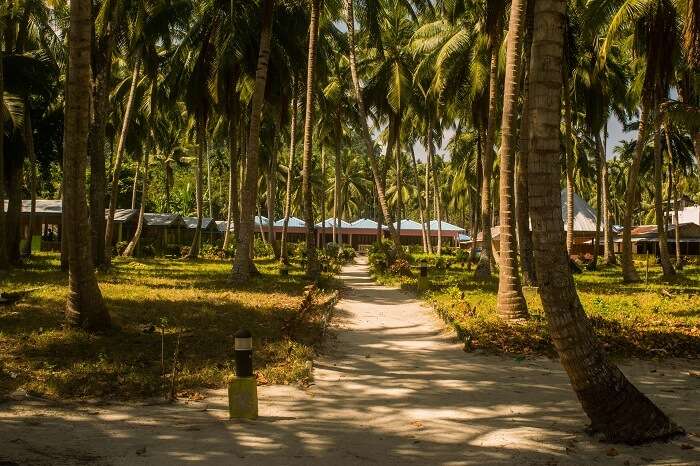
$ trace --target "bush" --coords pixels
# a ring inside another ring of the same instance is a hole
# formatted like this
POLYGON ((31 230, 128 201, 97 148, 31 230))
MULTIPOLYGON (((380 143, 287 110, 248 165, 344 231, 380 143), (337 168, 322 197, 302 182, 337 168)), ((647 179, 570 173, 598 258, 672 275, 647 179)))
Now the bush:
POLYGON ((295 244, 291 244, 288 248, 290 255, 300 260, 305 259, 307 255, 306 248, 306 242, 300 242, 295 244))
POLYGON ((352 261, 356 256, 356 251, 350 246, 345 246, 339 251, 338 255, 338 259, 344 263, 346 263, 352 261))
POLYGON ((369 252, 368 259, 370 268, 373 272, 377 272, 382 273, 386 272, 388 267, 387 258, 386 254, 382 252, 369 252))
POLYGON ((254 241, 254 257, 267 257, 272 256, 274 252, 272 246, 268 243, 262 239, 256 237, 254 241))
POLYGON ((146 258, 151 258, 156 256, 156 252, 154 246, 150 245, 146 245, 141 248, 140 252, 140 256, 146 258))
POLYGON ((370 256, 374 253, 379 253, 383 254, 385 259, 390 266, 396 259, 397 255, 397 251, 393 241, 389 240, 382 240, 374 243, 370 248, 369 252, 370 256))
POLYGON ((113 256, 121 256, 128 245, 128 241, 119 241, 113 248, 113 256))
POLYGON ((436 270, 445 270, 448 268, 450 264, 448 260, 443 257, 439 256, 437 257, 436 257, 434 262, 434 266, 436 270))
POLYGON ((389 274, 396 276, 411 277, 413 275, 411 269, 410 265, 408 261, 404 259, 397 259, 389 268, 389 274))
POLYGON ((323 252, 330 258, 337 258, 339 257, 340 247, 337 243, 333 242, 330 242, 325 244, 323 252))
POLYGON ((458 262, 467 262, 469 257, 469 254, 467 250, 460 248, 458 248, 455 252, 455 260, 458 262))
POLYGON ((180 256, 182 257, 186 257, 190 252, 191 247, 189 246, 181 246, 180 249, 180 256))
POLYGON ((212 244, 207 244, 202 245, 201 252, 201 257, 208 259, 225 259, 226 255, 225 251, 218 247, 212 244))

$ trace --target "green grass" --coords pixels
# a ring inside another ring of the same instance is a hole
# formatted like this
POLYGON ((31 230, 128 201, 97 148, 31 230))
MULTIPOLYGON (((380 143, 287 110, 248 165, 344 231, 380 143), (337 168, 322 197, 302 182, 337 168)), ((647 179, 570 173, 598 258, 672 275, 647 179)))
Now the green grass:
POLYGON ((312 377, 310 361, 321 338, 323 324, 321 316, 333 296, 334 281, 326 278, 320 285, 330 290, 320 292, 312 311, 304 315, 303 325, 288 326, 296 318, 307 281, 299 268, 293 267, 288 277, 278 276, 276 263, 271 260, 255 261, 262 274, 243 287, 228 283, 230 262, 211 260, 190 262, 161 259, 135 260, 116 258, 111 272, 97 274, 101 289, 116 328, 105 334, 92 334, 79 330, 63 328, 63 309, 67 293, 67 274, 58 270, 58 256, 49 254, 35 255, 25 266, 0 277, 0 290, 18 290, 42 286, 17 306, 0 308, 0 397, 19 388, 38 395, 53 398, 66 397, 137 398, 162 395, 170 389, 173 355, 179 337, 181 344, 176 388, 180 394, 195 396, 198 389, 223 387, 234 371, 233 356, 233 335, 241 327, 248 328, 254 335, 254 361, 260 383, 308 383, 312 377), (163 356, 166 375, 161 374, 163 356))
MULTIPOLYGON (((620 267, 604 268, 595 272, 588 271, 575 276, 579 296, 598 336, 609 353, 617 357, 655 358, 660 357, 700 357, 700 266, 688 266, 671 282, 662 282, 660 267, 650 267, 648 283, 622 284, 620 267)), ((524 292, 532 318, 524 323, 509 324, 498 317, 495 310, 498 285, 497 276, 483 282, 473 278, 473 273, 464 269, 458 264, 445 271, 431 270, 431 289, 422 296, 433 304, 439 315, 454 328, 465 343, 465 350, 481 350, 500 353, 554 355, 540 299, 535 288, 525 288, 524 292)), ((399 278, 381 274, 376 276, 378 281, 415 289, 416 277, 399 278)), ((644 271, 640 263, 639 269, 644 278, 644 271)))

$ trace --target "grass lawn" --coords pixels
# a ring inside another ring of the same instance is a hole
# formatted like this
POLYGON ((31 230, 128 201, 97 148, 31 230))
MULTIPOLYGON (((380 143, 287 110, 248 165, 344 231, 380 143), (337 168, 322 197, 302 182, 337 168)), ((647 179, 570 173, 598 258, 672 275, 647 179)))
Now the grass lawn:
POLYGON ((67 293, 67 274, 58 270, 58 255, 38 253, 25 266, 0 277, 0 290, 17 290, 42 287, 14 307, 0 307, 0 397, 21 388, 30 393, 52 398, 65 397, 134 398, 160 396, 170 391, 174 350, 180 339, 176 391, 182 396, 197 396, 196 389, 222 387, 234 372, 233 353, 234 333, 241 327, 248 328, 254 336, 254 361, 260 383, 308 383, 312 378, 311 363, 323 330, 323 316, 334 296, 335 281, 326 278, 311 310, 303 314, 303 322, 296 322, 307 282, 299 268, 292 268, 288 277, 279 276, 273 260, 256 260, 261 275, 244 287, 228 284, 229 261, 204 260, 189 262, 164 259, 135 260, 116 258, 111 272, 97 275, 116 329, 106 334, 90 334, 83 331, 63 328, 63 308, 67 293))
MULTIPOLYGON (((609 353, 615 357, 638 357, 645 358, 668 357, 700 357, 700 268, 696 265, 687 267, 670 283, 661 282, 661 267, 650 267, 648 283, 622 284, 620 267, 604 268, 595 272, 588 271, 575 276, 579 296, 596 332, 609 353)), ((465 351, 479 350, 502 353, 555 355, 550 339, 541 303, 536 288, 525 288, 525 294, 532 317, 527 323, 510 324, 501 320, 495 313, 498 284, 497 276, 485 281, 473 279, 473 271, 467 271, 459 265, 454 265, 447 271, 430 270, 431 288, 422 297, 432 303, 440 316, 454 328, 465 343, 465 351)), ((389 284, 400 284, 405 287, 416 288, 416 277, 396 277, 379 273, 376 280, 389 284)), ((638 264, 640 275, 645 278, 643 264, 638 264)))

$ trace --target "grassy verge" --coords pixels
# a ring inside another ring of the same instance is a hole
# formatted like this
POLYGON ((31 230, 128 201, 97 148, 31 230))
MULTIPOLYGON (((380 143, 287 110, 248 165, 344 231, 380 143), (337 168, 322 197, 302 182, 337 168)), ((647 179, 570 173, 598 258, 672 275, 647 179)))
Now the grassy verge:
MULTIPOLYGON (((655 358, 660 357, 700 357, 700 266, 688 266, 672 282, 662 282, 660 267, 650 267, 649 282, 630 285, 621 283, 621 269, 612 267, 575 276, 579 296, 597 334, 609 353, 617 357, 655 358)), ((476 350, 501 353, 554 355, 540 299, 535 288, 525 288, 524 292, 532 318, 524 323, 509 324, 498 317, 495 310, 498 285, 497 277, 484 281, 473 279, 473 273, 456 264, 446 271, 430 270, 431 288, 423 294, 423 298, 432 303, 439 315, 455 329, 469 351, 476 350)), ((375 278, 380 282, 415 289, 416 277, 396 277, 379 273, 375 278)))
POLYGON ((173 356, 179 340, 179 354, 176 375, 176 390, 181 395, 197 396, 197 389, 223 387, 233 372, 233 335, 241 327, 248 328, 254 336, 254 361, 260 383, 308 383, 312 378, 311 362, 323 331, 325 310, 334 298, 335 280, 325 279, 311 309, 303 314, 303 322, 296 322, 307 282, 299 268, 292 267, 288 277, 278 276, 276 263, 270 260, 255 261, 262 274, 243 287, 228 283, 229 261, 204 261, 189 262, 157 259, 140 260, 116 259, 112 271, 98 275, 101 288, 116 327, 111 333, 96 335, 63 327, 63 308, 67 292, 67 275, 59 271, 57 255, 43 254, 36 256, 24 267, 0 278, 0 289, 12 290, 42 287, 14 307, 0 307, 0 397, 21 388, 29 393, 52 398, 67 397, 134 398, 160 396, 169 391, 172 383, 173 356))

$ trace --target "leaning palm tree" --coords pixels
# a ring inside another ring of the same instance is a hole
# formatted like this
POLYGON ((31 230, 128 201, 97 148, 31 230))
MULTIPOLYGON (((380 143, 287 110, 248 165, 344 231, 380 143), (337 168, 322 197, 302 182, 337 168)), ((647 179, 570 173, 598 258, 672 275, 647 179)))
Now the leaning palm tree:
POLYGON ((246 157, 246 171, 242 193, 240 229, 235 256, 233 261, 231 277, 233 281, 244 282, 250 278, 251 273, 255 273, 256 269, 252 259, 252 252, 251 247, 254 231, 254 221, 258 173, 258 161, 260 145, 260 127, 268 69, 272 31, 272 23, 274 8, 274 0, 263 0, 261 9, 262 23, 254 91, 252 99, 249 134, 246 157))
POLYGON ((72 0, 70 4, 69 57, 70 72, 66 84, 65 99, 64 148, 63 170, 64 174, 63 186, 64 224, 63 229, 67 239, 69 271, 69 292, 65 312, 69 325, 92 330, 103 330, 111 326, 111 322, 99 288, 92 263, 89 227, 87 212, 85 182, 87 151, 87 142, 90 108, 90 88, 91 84, 90 69, 91 43, 91 6, 88 0, 72 0))
POLYGON ((527 305, 522 290, 519 271, 516 235, 514 191, 514 154, 515 126, 517 118, 517 101, 520 77, 520 63, 523 25, 525 14, 525 0, 513 0, 511 4, 507 44, 506 73, 505 80, 504 101, 501 130, 500 169, 499 207, 500 215, 500 264, 497 312, 506 319, 520 319, 528 316, 527 305))
POLYGON ((549 31, 549 34, 534 34, 531 59, 530 98, 534 101, 535 95, 539 104, 532 109, 531 148, 529 168, 530 184, 529 190, 536 268, 540 285, 539 292, 555 347, 581 404, 591 421, 590 430, 604 435, 611 442, 640 443, 667 438, 683 431, 635 387, 607 357, 595 335, 578 297, 569 265, 561 214, 559 153, 560 145, 559 125, 561 108, 563 21, 566 1, 535 2, 535 31, 549 31))

